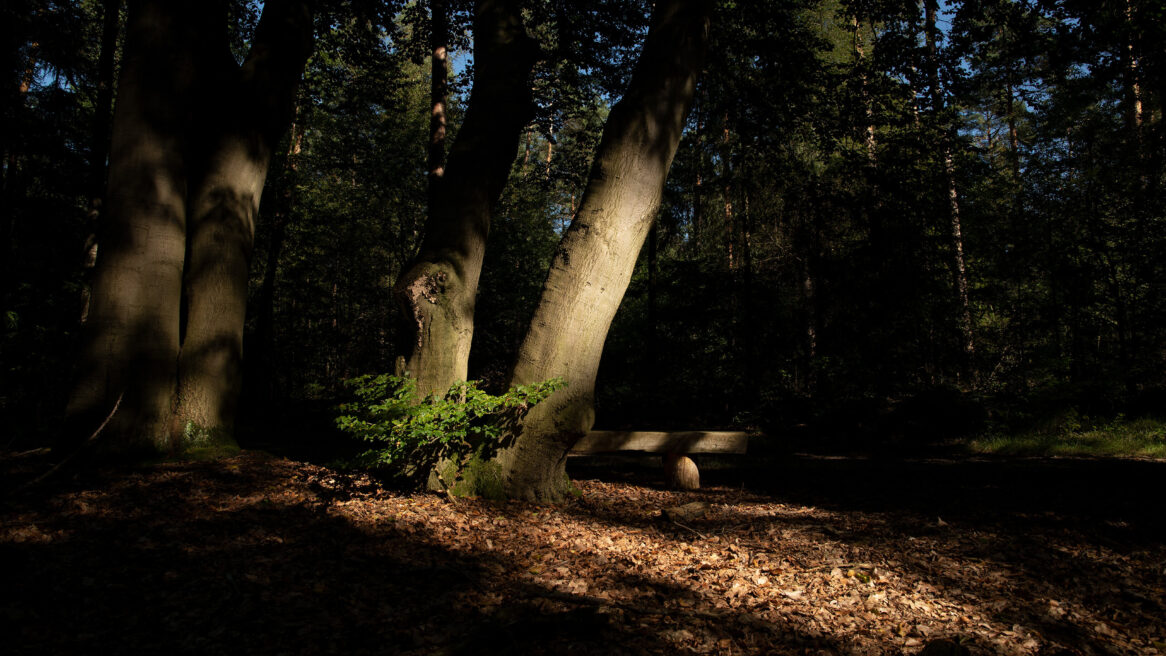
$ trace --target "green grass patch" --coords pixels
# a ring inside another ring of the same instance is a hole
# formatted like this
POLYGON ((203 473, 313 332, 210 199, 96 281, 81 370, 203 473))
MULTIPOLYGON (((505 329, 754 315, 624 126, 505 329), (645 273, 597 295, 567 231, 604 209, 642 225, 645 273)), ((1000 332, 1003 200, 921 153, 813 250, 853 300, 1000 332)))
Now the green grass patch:
POLYGON ((991 432, 971 441, 968 446, 972 452, 988 454, 1030 456, 1140 457, 1166 458, 1166 421, 1153 418, 1127 419, 1121 416, 1103 424, 1091 424, 1089 420, 1071 413, 1043 427, 1017 433, 991 432))

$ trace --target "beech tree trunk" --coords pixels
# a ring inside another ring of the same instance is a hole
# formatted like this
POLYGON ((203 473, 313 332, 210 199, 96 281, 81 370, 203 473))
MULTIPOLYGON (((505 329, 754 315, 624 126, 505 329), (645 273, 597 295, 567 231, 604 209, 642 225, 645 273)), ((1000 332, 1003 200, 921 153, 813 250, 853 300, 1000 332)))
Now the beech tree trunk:
POLYGON ((493 206, 501 195, 517 152, 521 131, 533 114, 529 77, 539 54, 536 44, 527 34, 521 18, 520 4, 512 0, 478 0, 474 17, 475 79, 465 120, 451 149, 443 174, 431 177, 431 205, 419 254, 398 280, 394 291, 405 312, 411 337, 406 358, 406 370, 416 381, 419 394, 444 394, 454 382, 465 380, 473 331, 474 306, 493 206))
MULTIPOLYGON (((185 325, 181 353, 174 429, 177 440, 194 430, 232 432, 242 385, 243 341, 249 267, 260 200, 274 146, 291 121, 298 83, 311 50, 313 23, 308 0, 267 1, 248 57, 240 68, 230 57, 226 31, 221 28, 221 40, 205 59, 223 63, 207 75, 203 98, 207 104, 194 131, 210 149, 197 160, 202 167, 190 190, 188 238, 185 277, 185 325)), ((214 25, 226 26, 225 11, 214 25)))
POLYGON ((121 406, 105 430, 101 450, 167 452, 183 448, 182 431, 191 424, 207 430, 231 430, 239 390, 247 271, 257 209, 272 146, 289 119, 296 85, 311 47, 312 19, 307 0, 268 0, 247 61, 240 68, 229 54, 226 3, 189 0, 130 0, 128 31, 111 146, 108 199, 83 346, 68 407, 63 446, 89 434, 121 397, 121 406))
POLYGON ((187 214, 186 195, 188 180, 186 128, 194 95, 195 41, 194 2, 149 2, 144 0, 131 3, 111 142, 107 212, 101 230, 102 251, 94 273, 90 303, 61 446, 68 448, 95 430, 121 397, 120 407, 105 429, 103 445, 109 451, 169 451, 168 427, 175 386, 179 348, 179 316, 187 214))
POLYGON ((505 492, 513 497, 542 501, 558 500, 566 490, 565 459, 570 446, 592 427, 595 376, 610 324, 629 283, 638 254, 655 219, 667 174, 681 137, 707 47, 711 1, 666 0, 656 4, 652 25, 627 91, 609 114, 579 210, 562 238, 510 379, 513 384, 526 384, 561 375, 569 386, 533 408, 514 444, 498 455, 505 492))

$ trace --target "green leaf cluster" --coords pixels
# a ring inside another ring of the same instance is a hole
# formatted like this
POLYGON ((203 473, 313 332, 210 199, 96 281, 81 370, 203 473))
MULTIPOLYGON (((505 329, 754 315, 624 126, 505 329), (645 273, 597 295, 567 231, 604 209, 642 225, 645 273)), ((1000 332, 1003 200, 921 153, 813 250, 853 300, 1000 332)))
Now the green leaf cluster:
POLYGON ((353 390, 354 400, 340 405, 336 425, 343 431, 374 446, 357 456, 354 465, 374 469, 406 485, 416 487, 424 484, 432 472, 444 489, 450 489, 460 480, 467 465, 473 460, 489 460, 500 450, 510 445, 520 429, 522 418, 535 406, 566 385, 561 378, 511 388, 501 395, 493 395, 479 389, 477 381, 457 382, 444 394, 418 398, 413 378, 386 374, 357 376, 344 382, 353 390))

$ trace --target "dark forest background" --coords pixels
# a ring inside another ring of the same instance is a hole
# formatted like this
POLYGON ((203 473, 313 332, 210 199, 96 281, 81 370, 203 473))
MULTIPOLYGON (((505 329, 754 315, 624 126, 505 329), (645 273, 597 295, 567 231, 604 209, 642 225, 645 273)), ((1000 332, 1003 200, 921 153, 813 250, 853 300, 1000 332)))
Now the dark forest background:
MULTIPOLYGON (((1162 102, 1166 89, 1166 7, 1152 0, 970 0, 939 5, 909 1, 722 2, 714 18, 709 58, 659 215, 607 343, 598 384, 598 427, 745 428, 848 447, 1035 430, 1079 430, 1166 414, 1166 205, 1162 192, 1166 163, 1162 102)), ((272 442, 278 432, 324 430, 347 377, 391 369, 401 331, 391 286, 417 249, 426 211, 426 149, 430 112, 425 3, 351 2, 319 12, 316 47, 297 101, 294 125, 278 151, 264 195, 251 273, 242 441, 272 442)), ((110 119, 124 20, 120 1, 8 1, 0 11, 3 187, 0 199, 0 411, 7 449, 46 445, 60 425, 83 313, 89 249, 99 232, 110 119)), ((523 335, 559 237, 575 210, 606 113, 618 97, 647 27, 648 2, 601 0, 583 9, 572 3, 531 3, 528 24, 544 48, 560 53, 535 70, 538 117, 527 127, 492 229, 477 307, 471 375, 497 390, 523 335)), ((465 8, 456 4, 451 139, 474 75, 465 8)), ((244 53, 259 7, 239 1, 233 11, 239 53, 244 53)))

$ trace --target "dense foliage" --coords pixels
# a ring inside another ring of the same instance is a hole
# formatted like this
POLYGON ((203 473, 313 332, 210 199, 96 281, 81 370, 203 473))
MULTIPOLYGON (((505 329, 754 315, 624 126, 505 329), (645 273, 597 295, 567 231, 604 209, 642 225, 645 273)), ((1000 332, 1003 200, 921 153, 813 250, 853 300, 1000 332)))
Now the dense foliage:
POLYGON ((458 382, 444 394, 418 398, 412 377, 381 374, 359 376, 345 382, 352 388, 355 399, 340 406, 336 424, 340 430, 373 446, 358 456, 354 464, 373 469, 405 483, 419 485, 433 472, 444 489, 453 489, 471 460, 487 461, 498 451, 511 443, 524 415, 533 407, 565 385, 560 378, 532 385, 516 386, 496 397, 480 389, 475 381, 458 382))

